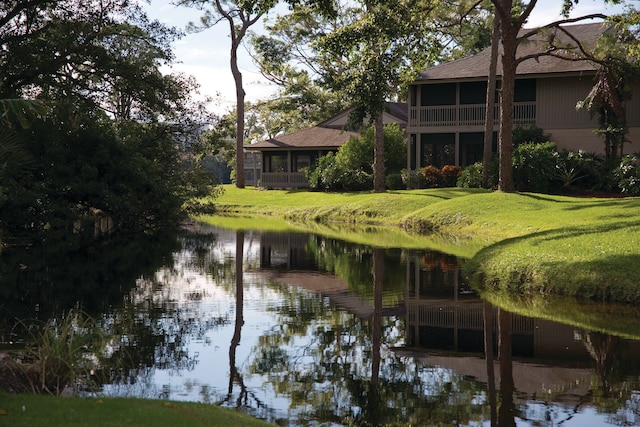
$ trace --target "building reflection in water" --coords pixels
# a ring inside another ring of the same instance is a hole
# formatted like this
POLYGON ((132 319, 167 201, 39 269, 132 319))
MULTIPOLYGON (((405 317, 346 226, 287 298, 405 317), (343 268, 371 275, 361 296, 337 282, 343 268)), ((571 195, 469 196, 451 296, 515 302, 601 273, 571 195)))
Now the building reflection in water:
MULTIPOLYGON (((366 297, 353 290, 349 283, 323 267, 322 251, 308 251, 309 239, 315 239, 317 246, 326 245, 329 239, 301 234, 262 234, 260 245, 260 265, 251 273, 287 285, 300 287, 317 292, 329 298, 333 304, 362 319, 371 319, 373 327, 372 354, 378 358, 372 361, 371 383, 373 391, 379 382, 380 348, 385 339, 380 333, 381 318, 385 316, 405 316, 405 347, 392 349, 397 355, 411 357, 424 364, 453 370, 460 374, 488 384, 487 390, 492 425, 515 425, 516 404, 544 399, 553 394, 553 401, 578 407, 591 392, 590 379, 595 370, 598 375, 604 372, 607 352, 613 349, 616 338, 580 331, 574 327, 542 319, 525 317, 501 311, 481 299, 462 279, 460 264, 455 256, 429 251, 402 251, 399 259, 386 260, 383 249, 361 248, 373 258, 370 282, 374 294, 366 297), (406 285, 400 302, 383 306, 383 278, 388 263, 404 263, 406 285)), ((628 341, 633 353, 640 354, 638 342, 628 341)))

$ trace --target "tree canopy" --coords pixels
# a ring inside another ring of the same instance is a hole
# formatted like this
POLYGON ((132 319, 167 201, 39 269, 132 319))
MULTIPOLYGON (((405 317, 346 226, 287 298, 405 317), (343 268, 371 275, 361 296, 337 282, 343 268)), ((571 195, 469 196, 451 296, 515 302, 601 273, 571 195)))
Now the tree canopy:
POLYGON ((6 111, 15 112, 15 105, 47 105, 46 111, 40 108, 29 116, 22 114, 4 115, 0 127, 3 133, 16 135, 14 142, 31 157, 29 164, 10 162, 6 164, 0 186, 0 223, 6 239, 20 235, 67 231, 81 227, 77 221, 109 216, 115 229, 146 229, 177 221, 184 213, 184 203, 193 195, 210 191, 203 176, 199 182, 196 162, 185 166, 186 155, 199 147, 197 136, 212 119, 201 106, 192 102, 190 96, 197 88, 193 79, 183 75, 162 73, 159 67, 169 65, 175 60, 169 44, 181 35, 177 30, 149 20, 137 4, 128 1, 70 0, 53 1, 15 0, 0 4, 0 63, 0 98, 6 111))

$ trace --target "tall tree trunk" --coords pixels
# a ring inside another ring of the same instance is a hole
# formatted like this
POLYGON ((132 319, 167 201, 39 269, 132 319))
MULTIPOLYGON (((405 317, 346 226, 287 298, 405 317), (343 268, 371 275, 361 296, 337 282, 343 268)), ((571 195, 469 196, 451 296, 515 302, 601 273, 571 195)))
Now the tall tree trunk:
POLYGON ((372 320, 372 363, 371 384, 375 386, 379 381, 379 374, 381 358, 380 351, 381 344, 382 314, 383 281, 384 271, 384 249, 380 248, 373 248, 373 268, 374 302, 374 310, 372 320))
POLYGON ((375 119, 375 132, 373 173, 374 177, 374 192, 384 192, 385 190, 384 156, 384 132, 383 113, 380 113, 375 119))
POLYGON ((493 306, 485 300, 483 304, 484 330, 485 356, 488 382, 488 395, 490 407, 490 413, 491 427, 497 427, 496 394, 495 380, 494 357, 494 346, 493 337, 494 331, 493 324, 494 320, 493 311, 493 306))
POLYGON ((236 88, 236 109, 237 113, 236 124, 236 188, 245 188, 244 152, 244 119, 245 115, 244 106, 245 93, 243 86, 242 74, 239 69, 238 65, 237 50, 239 46, 240 40, 234 38, 232 41, 230 64, 236 88))
POLYGON ((496 83, 498 49, 500 41, 500 23, 499 14, 495 13, 494 16, 491 41, 491 52, 490 65, 488 77, 486 99, 486 110, 484 136, 483 159, 482 188, 489 188, 489 180, 492 155, 493 138, 494 116, 494 110, 496 83))
POLYGON ((515 427, 515 406, 513 397, 515 389, 513 375, 512 346, 512 314, 501 309, 499 311, 499 333, 500 339, 499 343, 500 373, 500 391, 501 399, 500 408, 498 414, 498 425, 501 427, 515 427))
MULTIPOLYGON (((511 22, 507 20, 501 20, 500 24, 501 28, 501 35, 503 51, 502 60, 502 83, 500 93, 501 104, 500 113, 499 148, 499 178, 498 189, 507 192, 514 192, 512 157, 513 157, 513 139, 512 135, 513 125, 513 113, 514 91, 517 62, 516 61, 517 39, 518 28, 511 22)), ((508 11, 512 11, 512 0, 507 0, 502 2, 502 7, 508 11)))
POLYGON ((232 399, 234 383, 238 383, 240 387, 240 393, 237 402, 238 408, 242 400, 247 395, 247 389, 239 372, 236 365, 236 351, 241 339, 241 331, 244 323, 243 314, 243 263, 244 241, 244 231, 237 231, 236 234, 235 274, 236 278, 236 305, 234 333, 232 337, 229 349, 229 365, 230 369, 228 389, 228 393, 225 401, 232 399))

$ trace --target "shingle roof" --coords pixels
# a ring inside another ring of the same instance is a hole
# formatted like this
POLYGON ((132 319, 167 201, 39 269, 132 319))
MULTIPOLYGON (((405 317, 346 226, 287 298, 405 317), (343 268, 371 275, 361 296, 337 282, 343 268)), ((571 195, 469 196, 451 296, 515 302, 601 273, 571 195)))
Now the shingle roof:
POLYGON ((389 108, 389 114, 390 114, 400 119, 405 122, 409 121, 408 120, 408 107, 407 103, 397 102, 388 102, 387 104, 389 108))
POLYGON ((358 132, 344 130, 317 126, 308 128, 288 134, 280 135, 274 138, 262 141, 244 147, 250 150, 300 148, 314 148, 318 149, 325 148, 337 148, 344 144, 351 136, 359 136, 358 132))
MULTIPOLYGON (((287 134, 280 135, 276 137, 245 146, 246 149, 252 150, 275 149, 292 149, 296 148, 301 149, 307 148, 320 149, 324 148, 329 149, 335 149, 341 146, 348 140, 350 136, 359 136, 358 131, 348 131, 336 126, 331 122, 337 117, 347 114, 349 110, 347 109, 335 116, 315 126, 287 134)), ((407 119, 407 103, 388 102, 389 113, 395 117, 406 123, 407 119)))
MULTIPOLYGON (((417 81, 426 80, 442 80, 487 77, 489 68, 491 48, 486 48, 478 54, 432 67, 425 70, 417 81)), ((519 64, 517 70, 517 75, 527 75, 557 73, 584 72, 593 72, 596 68, 593 64, 587 61, 571 61, 549 56, 543 56, 536 59, 528 59, 519 64)), ((567 31, 588 46, 593 47, 598 37, 608 29, 607 24, 600 22, 584 24, 563 26, 567 31)), ((545 35, 541 34, 532 37, 528 42, 523 42, 519 45, 517 56, 521 57, 540 52, 547 47, 544 42, 550 34, 545 35)), ((562 31, 555 30, 555 39, 565 44, 575 45, 562 31)), ((501 76, 502 66, 499 54, 497 74, 501 76)), ((529 31, 531 29, 524 29, 521 33, 529 31)))

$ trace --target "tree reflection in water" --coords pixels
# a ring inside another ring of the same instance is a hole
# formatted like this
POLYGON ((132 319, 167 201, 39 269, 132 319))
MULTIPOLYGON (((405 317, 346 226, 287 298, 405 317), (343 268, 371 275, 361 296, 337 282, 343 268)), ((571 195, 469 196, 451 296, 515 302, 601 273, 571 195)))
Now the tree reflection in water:
MULTIPOLYGON (((457 258, 437 252, 371 248, 321 236, 236 232, 207 228, 180 236, 180 249, 156 251, 162 260, 137 266, 127 258, 121 279, 99 280, 119 286, 120 294, 105 289, 105 303, 99 303, 99 295, 91 295, 93 315, 100 317, 114 340, 104 367, 111 384, 104 387, 104 393, 212 402, 239 409, 281 425, 479 425, 543 425, 547 424, 580 425, 589 412, 588 421, 625 425, 638 420, 639 343, 543 320, 525 318, 496 309, 476 296, 462 279, 457 258)), ((94 283, 84 284, 78 297, 68 293, 84 276, 93 281, 97 274, 79 274, 58 285, 65 294, 56 304, 61 309, 75 307, 90 289, 102 289, 94 283)), ((29 276, 49 285, 44 272, 21 274, 19 286, 7 284, 4 290, 18 289, 29 276)), ((127 249, 127 254, 145 261, 144 246, 138 251, 127 249)), ((21 307, 33 307, 37 301, 20 300, 21 307)), ((97 268, 103 277, 107 270, 91 264, 83 268, 97 268)), ((6 252, 4 260, 23 259, 6 252)), ((45 295, 56 295, 53 283, 45 295)), ((35 294, 39 288, 34 285, 27 294, 35 294)), ((56 280, 64 279, 54 268, 56 280)))

